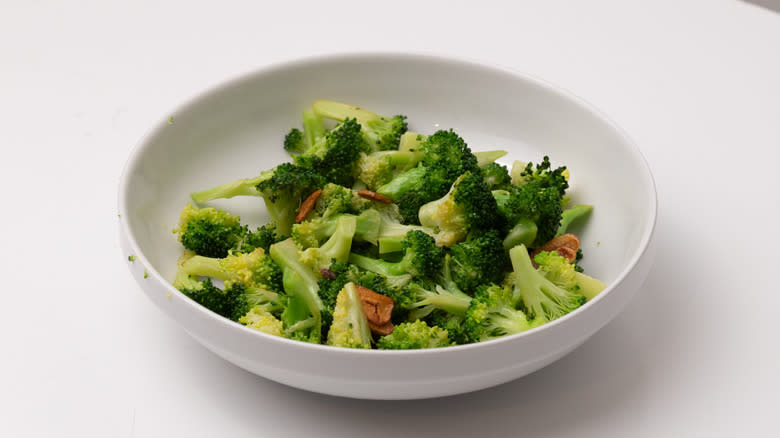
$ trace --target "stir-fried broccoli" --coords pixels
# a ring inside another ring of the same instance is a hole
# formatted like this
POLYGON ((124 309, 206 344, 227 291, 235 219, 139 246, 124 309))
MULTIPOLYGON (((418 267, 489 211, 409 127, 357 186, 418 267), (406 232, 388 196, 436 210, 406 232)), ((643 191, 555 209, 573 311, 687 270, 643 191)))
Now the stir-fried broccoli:
POLYGON ((395 326, 394 330, 391 334, 380 337, 377 342, 377 348, 382 349, 416 349, 437 348, 449 346, 454 344, 449 338, 448 330, 435 326, 430 326, 423 321, 417 320, 413 322, 406 322, 395 326))
POLYGON ((499 213, 496 201, 480 174, 467 171, 456 180, 447 194, 441 198, 423 205, 419 211, 419 218, 422 226, 435 230, 436 245, 449 247, 465 239, 469 232, 501 228, 503 224, 503 219, 499 213))
POLYGON ((572 233, 593 208, 581 203, 568 208, 569 171, 564 167, 554 168, 547 156, 539 164, 517 161, 509 168, 495 161, 508 153, 500 150, 474 152, 454 130, 440 130, 429 135, 408 131, 405 116, 385 117, 362 108, 331 101, 318 101, 302 112, 302 124, 288 130, 282 145, 292 158, 252 178, 245 178, 191 194, 193 203, 185 206, 175 230, 184 249, 172 285, 199 304, 251 329, 299 341, 350 348, 408 349, 445 347, 483 341, 526 331, 568 314, 605 289, 605 283, 582 273, 580 240, 572 233), (262 196, 270 221, 252 231, 227 211, 197 206, 202 203, 237 196, 262 196))

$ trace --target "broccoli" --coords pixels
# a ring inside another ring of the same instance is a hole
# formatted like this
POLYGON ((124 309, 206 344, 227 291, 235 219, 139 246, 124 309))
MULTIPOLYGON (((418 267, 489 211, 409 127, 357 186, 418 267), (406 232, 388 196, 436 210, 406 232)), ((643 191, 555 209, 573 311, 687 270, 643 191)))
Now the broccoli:
POLYGON ((303 113, 303 126, 304 128, 302 132, 296 128, 292 128, 285 138, 284 143, 284 149, 293 154, 301 154, 306 152, 316 144, 322 141, 325 136, 326 130, 320 116, 315 113, 312 109, 306 109, 303 113))
POLYGON ((572 224, 584 219, 592 212, 594 206, 582 204, 578 204, 562 211, 560 224, 556 233, 556 237, 567 233, 568 229, 572 224))
POLYGON ((189 288, 180 289, 184 294, 194 301, 212 311, 222 316, 230 319, 236 321, 248 312, 250 308, 242 287, 227 287, 223 290, 215 286, 209 278, 195 284, 191 284, 189 288))
POLYGON ((490 285, 484 285, 479 288, 466 313, 464 325, 465 332, 471 341, 478 342, 522 332, 537 326, 537 321, 531 321, 523 311, 516 309, 512 291, 493 284, 490 285))
POLYGON ((463 316, 471 301, 471 297, 463 292, 453 279, 451 267, 452 263, 451 257, 448 253, 443 259, 440 271, 430 279, 433 281, 425 285, 415 281, 409 284, 406 294, 397 300, 400 306, 410 311, 409 316, 411 320, 428 317, 432 312, 443 311, 450 315, 463 316))
POLYGON ((431 326, 437 326, 443 329, 447 330, 450 341, 454 344, 459 345, 470 343, 470 340, 465 331, 464 325, 465 315, 457 315, 448 313, 442 310, 436 309, 424 319, 431 326))
POLYGON ((408 274, 414 277, 429 277, 436 274, 441 268, 443 261, 443 251, 435 246, 435 242, 433 238, 421 231, 414 230, 407 233, 402 243, 402 251, 403 255, 400 261, 392 262, 376 259, 353 253, 349 256, 349 262, 361 268, 386 276, 396 276, 408 274))
POLYGON ((368 321, 364 313, 362 303, 359 295, 354 283, 347 283, 337 295, 335 309, 333 312, 333 321, 327 335, 327 344, 333 346, 349 348, 360 348, 371 349, 372 337, 368 321))
POLYGON ((441 198, 423 205, 419 211, 420 223, 424 226, 435 230, 436 245, 449 247, 465 239, 468 233, 473 230, 487 230, 502 227, 503 219, 499 213, 496 200, 482 178, 481 174, 468 171, 456 180, 447 194, 441 198))
POLYGON ((402 242, 406 235, 410 231, 421 231, 427 234, 432 234, 432 230, 426 228, 418 225, 407 225, 402 223, 396 214, 398 210, 394 210, 391 214, 384 212, 379 213, 380 225, 377 240, 379 248, 379 254, 383 254, 402 251, 402 242))
POLYGON ((548 241, 554 237, 560 225, 563 208, 563 198, 558 187, 546 187, 539 181, 530 181, 520 187, 514 186, 508 191, 494 191, 493 195, 496 200, 499 211, 507 224, 511 227, 504 241, 505 250, 521 244, 535 247, 548 241))
MULTIPOLYGON (((432 201, 446 194, 453 182, 461 175, 467 171, 478 172, 477 159, 468 147, 464 140, 453 131, 440 130, 428 137, 416 149, 423 153, 423 157, 418 166, 400 174, 388 183, 378 188, 376 192, 397 201, 405 194, 411 192, 417 192, 418 208, 426 202, 432 201)), ((406 210, 415 209, 412 205, 407 205, 406 210)))
POLYGON ((522 302, 522 307, 528 315, 540 324, 549 321, 556 319, 580 307, 586 300, 585 296, 577 292, 568 290, 558 286, 546 278, 544 274, 534 268, 526 247, 522 244, 510 249, 509 254, 513 269, 512 273, 506 278, 506 286, 511 289, 514 299, 522 302))
POLYGON ((547 279, 558 286, 573 292, 579 293, 589 300, 606 288, 606 285, 601 281, 591 277, 576 270, 576 265, 572 263, 566 258, 554 251, 540 251, 534 258, 534 262, 539 266, 538 271, 542 273, 547 279))
POLYGON ((361 153, 360 157, 355 168, 355 179, 371 190, 375 190, 391 181, 395 176, 416 166, 423 156, 422 152, 414 151, 380 151, 369 154, 361 153))
POLYGON ((436 326, 431 327, 423 321, 417 320, 413 322, 406 322, 395 326, 394 331, 390 334, 379 338, 376 346, 380 349, 420 349, 446 347, 454 344, 450 341, 448 331, 436 326))
POLYGON ((426 136, 415 132, 408 131, 401 135, 398 150, 401 151, 416 151, 421 143, 427 138, 426 136))
POLYGON ((269 334, 277 336, 283 336, 283 323, 267 310, 261 306, 254 306, 244 315, 238 319, 238 322, 250 328, 269 334))
POLYGON ((553 169, 548 156, 544 156, 542 162, 534 166, 533 163, 527 163, 525 167, 520 174, 521 179, 517 185, 522 185, 534 182, 538 183, 540 187, 552 187, 557 189, 562 197, 568 188, 568 170, 563 166, 553 169))
POLYGON ((497 163, 491 162, 482 167, 482 173, 486 184, 490 190, 507 190, 511 188, 511 180, 507 167, 497 163))
POLYGON ((356 217, 349 215, 342 215, 338 218, 335 231, 331 236, 322 246, 307 248, 301 253, 300 258, 303 263, 317 272, 321 269, 325 269, 329 268, 333 261, 343 262, 347 262, 351 251, 352 242, 356 229, 356 217))
POLYGON ((272 221, 261 227, 259 227, 253 232, 248 232, 236 246, 235 249, 241 252, 251 252, 257 248, 261 248, 267 252, 271 245, 285 239, 286 238, 278 234, 276 225, 272 221))
POLYGON ((262 196, 255 186, 261 182, 271 178, 277 169, 271 169, 262 172, 257 177, 241 179, 223 184, 204 190, 198 192, 194 192, 190 194, 191 199, 197 204, 201 204, 216 199, 226 199, 238 196, 262 196))
POLYGON ((507 151, 501 150, 494 150, 490 151, 482 151, 474 152, 474 154, 477 159, 477 163, 479 167, 485 169, 492 163, 496 160, 506 155, 507 155, 507 151))
POLYGON ((293 225, 291 235, 296 244, 303 249, 313 247, 319 247, 322 242, 332 236, 336 230, 340 218, 345 217, 350 217, 355 219, 355 230, 354 241, 367 242, 372 244, 376 244, 380 227, 380 213, 375 210, 366 210, 357 216, 345 214, 332 216, 326 219, 322 218, 316 218, 293 225))
POLYGON ((353 119, 346 119, 343 123, 326 133, 324 140, 316 143, 303 154, 295 156, 293 160, 296 165, 314 172, 322 176, 326 181, 345 186, 352 186, 354 182, 353 173, 354 167, 364 149, 360 133, 361 126, 353 119))
POLYGON ((249 253, 233 253, 224 258, 212 258, 197 255, 189 258, 180 265, 180 269, 183 274, 194 277, 210 277, 224 281, 227 285, 231 283, 242 283, 247 286, 255 287, 273 292, 282 291, 281 274, 280 268, 271 258, 266 256, 265 251, 261 248, 257 248, 249 253))
POLYGON ((313 105, 314 112, 323 117, 344 122, 350 118, 354 118, 362 127, 361 132, 365 143, 370 151, 393 150, 398 148, 401 136, 407 131, 406 117, 401 115, 389 117, 380 116, 370 111, 346 104, 324 100, 318 100, 313 105))
POLYGON ((477 287, 483 284, 500 282, 509 263, 507 255, 504 249, 502 235, 496 230, 490 230, 482 234, 468 239, 451 247, 451 270, 452 278, 459 288, 469 294, 473 294, 477 287))
POLYGON ((197 208, 188 203, 181 212, 178 226, 173 231, 178 234, 178 239, 186 249, 190 250, 201 256, 221 258, 227 256, 228 252, 239 244, 246 233, 246 227, 242 226, 239 218, 224 211, 213 208, 197 208))
POLYGON ((292 239, 288 239, 270 246, 269 254, 273 260, 283 270, 283 284, 284 290, 288 297, 287 307, 282 315, 282 320, 285 325, 285 336, 318 344, 321 338, 322 320, 322 312, 327 310, 319 296, 318 277, 301 261, 298 249, 292 239))

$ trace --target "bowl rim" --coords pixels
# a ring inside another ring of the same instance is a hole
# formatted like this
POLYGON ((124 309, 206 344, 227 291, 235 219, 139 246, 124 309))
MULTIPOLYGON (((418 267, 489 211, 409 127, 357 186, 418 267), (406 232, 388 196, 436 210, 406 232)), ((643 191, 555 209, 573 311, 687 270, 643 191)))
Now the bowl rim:
POLYGON ((271 342, 275 342, 295 348, 312 349, 312 351, 329 352, 341 355, 350 354, 359 357, 400 356, 425 356, 451 354, 516 342, 529 336, 537 336, 564 324, 595 306, 623 282, 647 252, 657 225, 658 205, 657 188, 648 162, 636 143, 628 133, 597 107, 564 87, 558 86, 536 76, 492 62, 487 62, 471 58, 419 52, 372 51, 319 54, 284 60, 258 68, 251 69, 208 86, 174 106, 137 141, 123 167, 118 192, 118 210, 120 226, 132 255, 143 265, 149 278, 161 284, 167 289, 168 295, 182 298, 193 311, 202 313, 227 330, 240 330, 271 342), (481 342, 431 349, 401 350, 357 349, 302 342, 260 332, 223 317, 189 299, 160 274, 141 251, 126 215, 128 195, 130 190, 129 177, 155 138, 175 120, 176 115, 186 112, 212 97, 266 76, 281 73, 288 70, 327 64, 348 62, 357 60, 371 60, 375 62, 409 62, 446 64, 501 73, 542 88, 547 92, 569 101, 590 113, 611 129, 621 139, 642 169, 640 176, 649 195, 648 209, 650 220, 640 240, 639 246, 623 269, 606 289, 577 309, 559 318, 527 331, 481 342))

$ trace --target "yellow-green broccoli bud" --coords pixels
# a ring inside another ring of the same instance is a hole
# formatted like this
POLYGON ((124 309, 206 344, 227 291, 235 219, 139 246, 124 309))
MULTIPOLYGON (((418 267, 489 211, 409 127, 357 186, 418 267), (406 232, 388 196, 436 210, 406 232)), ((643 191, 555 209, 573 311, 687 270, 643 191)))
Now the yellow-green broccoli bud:
POLYGON ((455 345, 449 338, 448 331, 437 326, 430 326, 421 320, 417 320, 413 322, 406 322, 395 326, 394 330, 391 334, 381 337, 377 342, 378 349, 421 349, 445 347, 455 345))
POLYGON ((240 318, 238 322, 253 329, 269 334, 277 336, 283 336, 283 325, 281 321, 274 316, 262 306, 255 306, 250 309, 248 313, 240 318))
POLYGON ((362 348, 367 349, 371 348, 371 342, 372 338, 367 319, 363 311, 362 304, 357 290, 354 283, 351 282, 346 284, 337 296, 335 309, 333 313, 333 321, 328 332, 327 344, 333 346, 349 348, 362 348))

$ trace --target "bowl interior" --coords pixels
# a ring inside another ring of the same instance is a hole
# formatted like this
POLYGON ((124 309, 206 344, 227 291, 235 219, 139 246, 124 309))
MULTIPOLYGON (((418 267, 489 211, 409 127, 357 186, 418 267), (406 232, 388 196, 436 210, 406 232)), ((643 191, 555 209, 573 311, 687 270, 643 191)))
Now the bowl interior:
MULTIPOLYGON (((574 230, 582 239, 586 272, 611 284, 630 268, 649 237, 655 217, 655 196, 651 176, 638 150, 615 127, 583 103, 543 83, 511 73, 461 61, 402 55, 374 55, 314 59, 288 64, 235 79, 179 107, 146 137, 127 165, 121 213, 127 220, 129 234, 153 271, 172 282, 181 248, 172 232, 182 207, 189 201, 189 193, 240 178, 256 176, 261 171, 290 159, 281 146, 284 135, 292 127, 300 127, 301 112, 318 98, 348 102, 386 115, 407 114, 411 131, 429 134, 438 129, 455 129, 474 150, 505 149, 510 153, 500 161, 509 165, 514 159, 537 162, 546 154, 555 165, 566 164, 571 171, 571 202, 593 204, 596 209, 585 227, 574 230)), ((211 203, 241 216, 243 221, 253 226, 267 221, 262 198, 235 198, 211 203)))

